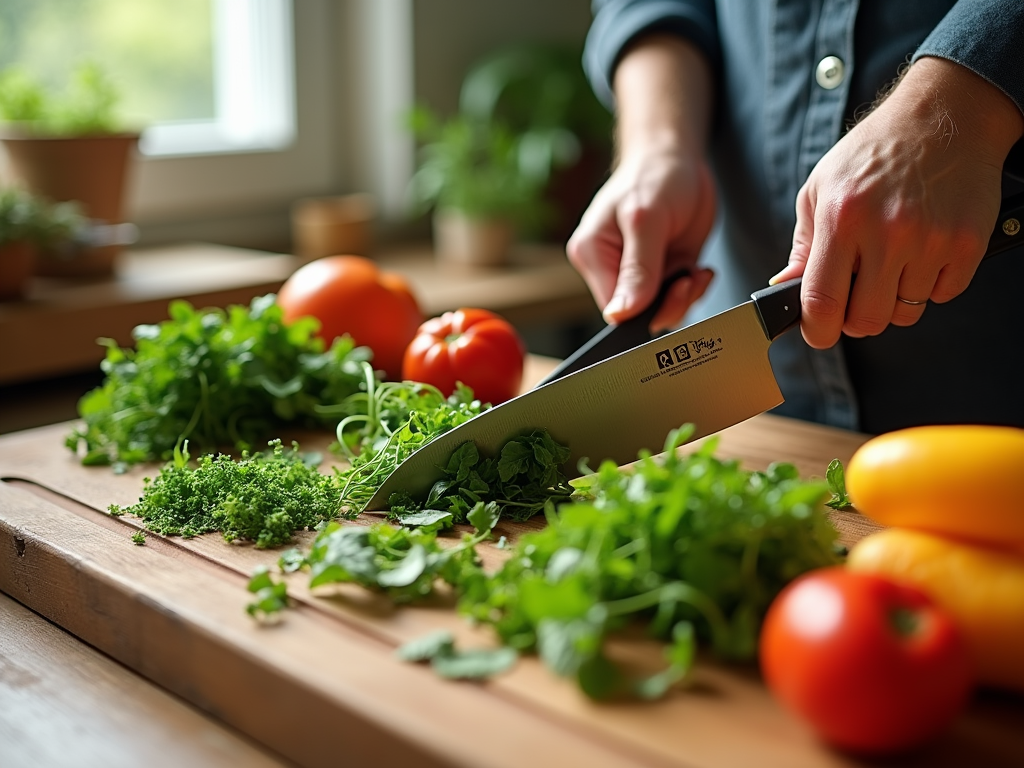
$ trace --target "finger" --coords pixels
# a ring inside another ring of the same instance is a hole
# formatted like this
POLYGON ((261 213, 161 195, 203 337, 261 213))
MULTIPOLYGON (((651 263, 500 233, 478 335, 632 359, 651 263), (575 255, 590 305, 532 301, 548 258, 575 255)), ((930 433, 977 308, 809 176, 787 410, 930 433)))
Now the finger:
POLYGON ((666 239, 663 228, 648 210, 637 209, 626 215, 626 222, 620 220, 619 227, 623 234, 622 254, 613 294, 603 312, 605 322, 616 324, 636 315, 648 307, 658 291, 663 274, 664 247, 666 239))
POLYGON ((851 278, 857 263, 857 246, 854 237, 855 227, 850 227, 849 216, 820 203, 814 211, 813 239, 804 268, 801 295, 801 332, 810 347, 821 349, 829 348, 837 342, 843 330, 847 303, 850 293, 851 278))
POLYGON ((769 284, 773 285, 802 275, 810 255, 814 236, 814 209, 809 186, 804 185, 798 193, 796 204, 796 225, 794 229, 793 240, 787 266, 769 280, 769 284))
POLYGON ((890 320, 891 324, 903 327, 908 327, 917 323, 923 315, 926 309, 928 300, 932 293, 936 278, 933 270, 922 268, 919 262, 913 262, 906 265, 898 281, 896 297, 890 320))
POLYGON ((861 226, 857 265, 857 276, 849 296, 842 332, 856 338, 878 335, 889 326, 897 302, 898 288, 902 273, 908 264, 921 264, 920 247, 896 239, 890 234, 888 238, 880 230, 861 226))
POLYGON ((568 259, 585 281, 598 306, 604 308, 608 303, 614 291, 619 265, 622 243, 622 237, 613 218, 602 226, 587 220, 586 216, 565 246, 568 259))
POLYGON ((672 285, 651 323, 650 329, 653 335, 679 326, 692 305, 705 293, 714 275, 712 270, 705 268, 695 268, 690 276, 681 278, 672 285))

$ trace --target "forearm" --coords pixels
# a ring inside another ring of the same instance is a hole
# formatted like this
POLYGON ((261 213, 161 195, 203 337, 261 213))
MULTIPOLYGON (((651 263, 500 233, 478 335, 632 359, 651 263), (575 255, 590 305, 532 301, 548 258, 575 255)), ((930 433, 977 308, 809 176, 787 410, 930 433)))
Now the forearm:
POLYGON ((626 50, 615 70, 613 84, 616 102, 617 134, 617 158, 619 163, 640 149, 677 151, 683 149, 701 156, 706 148, 713 102, 711 69, 704 55, 691 43, 677 36, 662 34, 654 34, 640 39, 626 50))

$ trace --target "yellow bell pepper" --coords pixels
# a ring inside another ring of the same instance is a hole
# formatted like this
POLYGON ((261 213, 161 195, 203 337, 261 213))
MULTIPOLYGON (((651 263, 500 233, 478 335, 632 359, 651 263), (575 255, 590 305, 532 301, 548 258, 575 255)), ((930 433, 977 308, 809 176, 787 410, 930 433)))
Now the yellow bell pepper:
POLYGON ((1024 553, 1024 429, 1008 427, 967 425, 942 425, 917 427, 887 433, 868 441, 854 455, 846 468, 846 486, 852 502, 859 512, 886 526, 900 526, 1011 549, 1024 553))
POLYGON ((922 532, 896 528, 891 528, 868 536, 854 546, 848 555, 847 566, 852 570, 878 574, 918 586, 950 614, 962 632, 970 649, 979 681, 994 686, 1024 691, 1024 557, 1004 551, 957 541, 922 532))

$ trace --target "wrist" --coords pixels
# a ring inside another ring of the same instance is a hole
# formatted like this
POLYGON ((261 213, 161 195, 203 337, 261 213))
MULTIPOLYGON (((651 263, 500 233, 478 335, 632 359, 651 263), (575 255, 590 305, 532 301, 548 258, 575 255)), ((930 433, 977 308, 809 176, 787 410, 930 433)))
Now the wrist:
POLYGON ((636 153, 704 154, 710 122, 712 75, 706 60, 696 47, 682 38, 665 34, 653 34, 639 39, 627 48, 615 70, 613 83, 616 99, 616 130, 617 156, 620 163, 636 153))
POLYGON ((1001 165, 1012 147, 1024 134, 1024 116, 1011 99, 997 87, 966 67, 945 59, 927 56, 923 57, 913 64, 890 98, 891 104, 887 104, 896 115, 901 114, 921 122, 925 130, 929 130, 938 142, 947 146, 954 140, 973 152, 1001 165))

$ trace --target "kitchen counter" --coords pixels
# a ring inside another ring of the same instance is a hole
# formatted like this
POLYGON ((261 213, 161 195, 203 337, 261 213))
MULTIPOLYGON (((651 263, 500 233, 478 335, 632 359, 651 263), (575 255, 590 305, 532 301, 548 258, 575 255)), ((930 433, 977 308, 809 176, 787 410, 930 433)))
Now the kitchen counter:
MULTIPOLYGON (((133 503, 151 466, 116 475, 106 468, 83 468, 62 446, 65 424, 0 437, 0 591, 51 622, 43 630, 32 624, 43 620, 4 597, 0 603, 0 703, 0 763, 14 744, 14 765, 28 764, 30 754, 53 758, 32 765, 76 765, 73 738, 65 739, 67 761, 57 760, 45 722, 55 712, 69 734, 95 723, 94 715, 72 711, 59 700, 69 668, 30 660, 68 645, 128 675, 88 683, 78 674, 67 685, 83 688, 85 698, 118 714, 130 702, 138 727, 125 715, 123 737, 109 724, 108 765, 129 764, 140 734, 149 734, 168 763, 218 767, 232 753, 237 765, 263 765, 282 760, 301 765, 521 767, 525 766, 776 766, 788 768, 861 765, 857 760, 827 749, 771 699, 754 667, 727 666, 702 658, 690 686, 654 703, 594 703, 528 656, 510 672, 482 684, 442 681, 427 668, 398 661, 393 653, 400 644, 436 629, 450 629, 465 646, 489 643, 489 635, 464 623, 444 601, 397 608, 358 588, 342 588, 328 596, 310 594, 303 573, 287 576, 294 605, 277 625, 262 626, 245 615, 247 577, 257 565, 273 565, 278 553, 225 542, 216 534, 186 540, 149 534, 143 547, 130 542, 140 522, 104 514, 109 503, 133 503), (11 742, 4 729, 15 729, 27 700, 40 728, 11 742), (202 753, 195 740, 218 739, 219 749, 202 753), (69 638, 72 634, 97 650, 99 654, 69 638)), ((953 729, 926 750, 893 764, 940 766, 1024 764, 1024 698, 985 692, 978 695, 953 729)), ((793 461, 804 475, 821 475, 832 457, 847 461, 864 436, 763 414, 720 433, 719 455, 737 457, 749 468, 763 468, 775 460, 793 461)), ((853 512, 833 515, 844 540, 849 544, 877 527, 853 512)), ((658 656, 657 644, 632 640, 616 645, 617 652, 640 663, 658 656)), ((539 519, 526 524, 502 524, 498 532, 510 538, 543 524, 539 519)), ((527 381, 538 380, 553 362, 532 358, 527 381)), ((329 435, 303 435, 303 448, 324 447, 329 435)))

